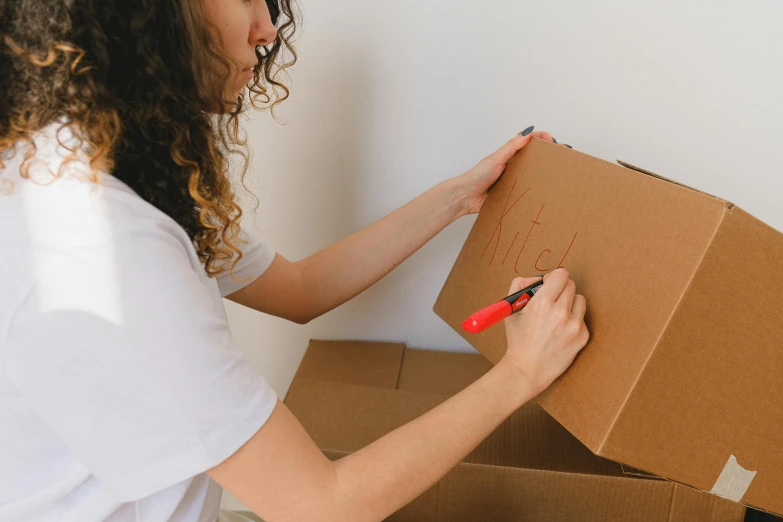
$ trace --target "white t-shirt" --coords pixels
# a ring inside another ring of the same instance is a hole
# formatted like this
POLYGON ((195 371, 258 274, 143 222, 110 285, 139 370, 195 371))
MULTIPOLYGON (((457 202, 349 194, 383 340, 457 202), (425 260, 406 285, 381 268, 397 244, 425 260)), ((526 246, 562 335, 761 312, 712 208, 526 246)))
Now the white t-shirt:
MULTIPOLYGON (((117 522, 215 522, 223 490, 203 473, 236 452, 266 421, 277 403, 275 393, 232 342, 221 298, 254 280, 270 266, 275 252, 263 242, 245 232, 250 243, 242 246, 244 256, 235 270, 239 283, 227 275, 209 279, 186 232, 172 219, 148 203, 117 179, 105 173, 99 185, 67 175, 45 186, 19 176, 20 152, 0 172, 0 264, 0 521, 117 522)), ((38 162, 30 169, 33 179, 46 182, 69 152, 55 143, 51 127, 36 138, 38 162)), ((86 165, 76 162, 72 168, 84 171, 86 165)))

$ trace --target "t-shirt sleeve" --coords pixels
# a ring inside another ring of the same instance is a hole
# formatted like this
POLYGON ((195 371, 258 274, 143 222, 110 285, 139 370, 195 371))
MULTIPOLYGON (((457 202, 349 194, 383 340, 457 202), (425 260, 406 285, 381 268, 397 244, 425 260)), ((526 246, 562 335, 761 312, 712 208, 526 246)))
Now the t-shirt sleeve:
POLYGON ((226 270, 216 277, 221 295, 224 297, 241 289, 250 284, 267 270, 272 263, 276 254, 274 249, 264 241, 260 234, 251 227, 242 227, 239 238, 244 242, 238 244, 242 252, 242 256, 233 267, 233 278, 230 271, 233 260, 226 265, 226 270))
POLYGON ((228 458, 265 423, 278 402, 273 390, 231 341, 229 329, 214 281, 208 279, 186 241, 173 223, 114 233, 110 242, 47 253, 46 262, 32 291, 13 316, 8 340, 6 369, 13 383, 38 415, 99 480, 108 486, 120 501, 126 502, 145 497, 207 470, 228 458))

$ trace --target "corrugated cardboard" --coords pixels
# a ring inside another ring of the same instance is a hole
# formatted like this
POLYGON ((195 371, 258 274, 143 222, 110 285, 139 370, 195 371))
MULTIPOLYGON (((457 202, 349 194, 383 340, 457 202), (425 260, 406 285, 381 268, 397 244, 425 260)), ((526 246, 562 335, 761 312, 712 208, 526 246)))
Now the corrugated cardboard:
MULTIPOLYGON (((389 519, 395 521, 560 521, 564 520, 597 521, 620 520, 689 522, 694 520, 741 521, 744 514, 743 506, 671 482, 624 475, 619 465, 594 455, 533 402, 529 403, 514 414, 439 483, 389 519)), ((374 343, 312 341, 285 401, 325 454, 334 460, 357 450, 431 409, 484 374, 492 367, 481 355, 404 349, 402 345, 374 343), (366 375, 380 375, 377 387, 367 381, 366 375)))
POLYGON ((506 350, 504 325, 500 324, 474 336, 461 330, 461 322, 475 311, 505 296, 512 277, 536 275, 564 265, 588 300, 588 322, 592 340, 567 372, 540 399, 540 405, 597 455, 710 492, 732 454, 742 467, 758 472, 742 499, 746 504, 783 514, 783 275, 783 235, 728 202, 675 183, 536 139, 510 161, 505 173, 494 186, 435 304, 434 311, 491 361, 497 362, 506 350))

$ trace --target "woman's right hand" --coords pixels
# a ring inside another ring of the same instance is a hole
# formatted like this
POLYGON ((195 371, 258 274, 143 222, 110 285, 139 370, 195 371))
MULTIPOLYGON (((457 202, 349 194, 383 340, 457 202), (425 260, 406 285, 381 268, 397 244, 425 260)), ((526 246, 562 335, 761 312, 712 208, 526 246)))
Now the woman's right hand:
MULTIPOLYGON (((504 358, 516 368, 531 387, 534 396, 543 391, 570 366, 577 354, 586 344, 589 338, 589 333, 584 320, 586 308, 586 299, 581 295, 576 294, 576 286, 565 269, 560 268, 544 276, 544 284, 522 311, 513 314, 505 319, 507 339, 507 351, 504 358)), ((509 295, 518 291, 541 279, 537 278, 517 278, 512 281, 509 295)))
MULTIPOLYGON (((523 403, 534 397, 564 371, 587 341, 587 330, 584 323, 585 299, 575 294, 575 286, 565 270, 557 270, 543 278, 546 282, 524 309, 507 318, 508 349, 503 361, 466 388, 428 412, 391 432, 364 448, 333 462, 327 459, 286 405, 280 402, 264 425, 242 447, 223 462, 207 471, 208 475, 265 520, 382 520, 424 492, 456 465, 523 403)), ((510 292, 517 291, 539 279, 515 279, 510 292)))

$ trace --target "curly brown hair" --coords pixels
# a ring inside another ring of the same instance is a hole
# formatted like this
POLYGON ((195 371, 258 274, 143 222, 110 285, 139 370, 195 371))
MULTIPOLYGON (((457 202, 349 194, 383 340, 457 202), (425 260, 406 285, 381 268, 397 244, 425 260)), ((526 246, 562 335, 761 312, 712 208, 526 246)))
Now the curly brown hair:
POLYGON ((232 65, 222 54, 218 30, 207 23, 201 0, 0 0, 0 154, 13 151, 19 140, 31 144, 23 161, 22 175, 28 177, 28 165, 35 154, 34 133, 53 123, 69 129, 78 142, 70 152, 87 151, 93 182, 101 171, 108 172, 131 187, 138 195, 174 219, 188 233, 210 277, 222 272, 233 258, 232 268, 242 255, 238 233, 242 209, 237 205, 228 172, 228 159, 235 154, 243 159, 241 179, 243 183, 248 161, 245 137, 240 137, 239 116, 244 110, 246 96, 255 109, 273 108, 288 97, 290 91, 277 77, 296 61, 296 53, 291 44, 298 23, 290 0, 266 0, 279 31, 273 45, 255 50, 259 61, 248 89, 226 104, 223 86, 227 84, 232 65))

